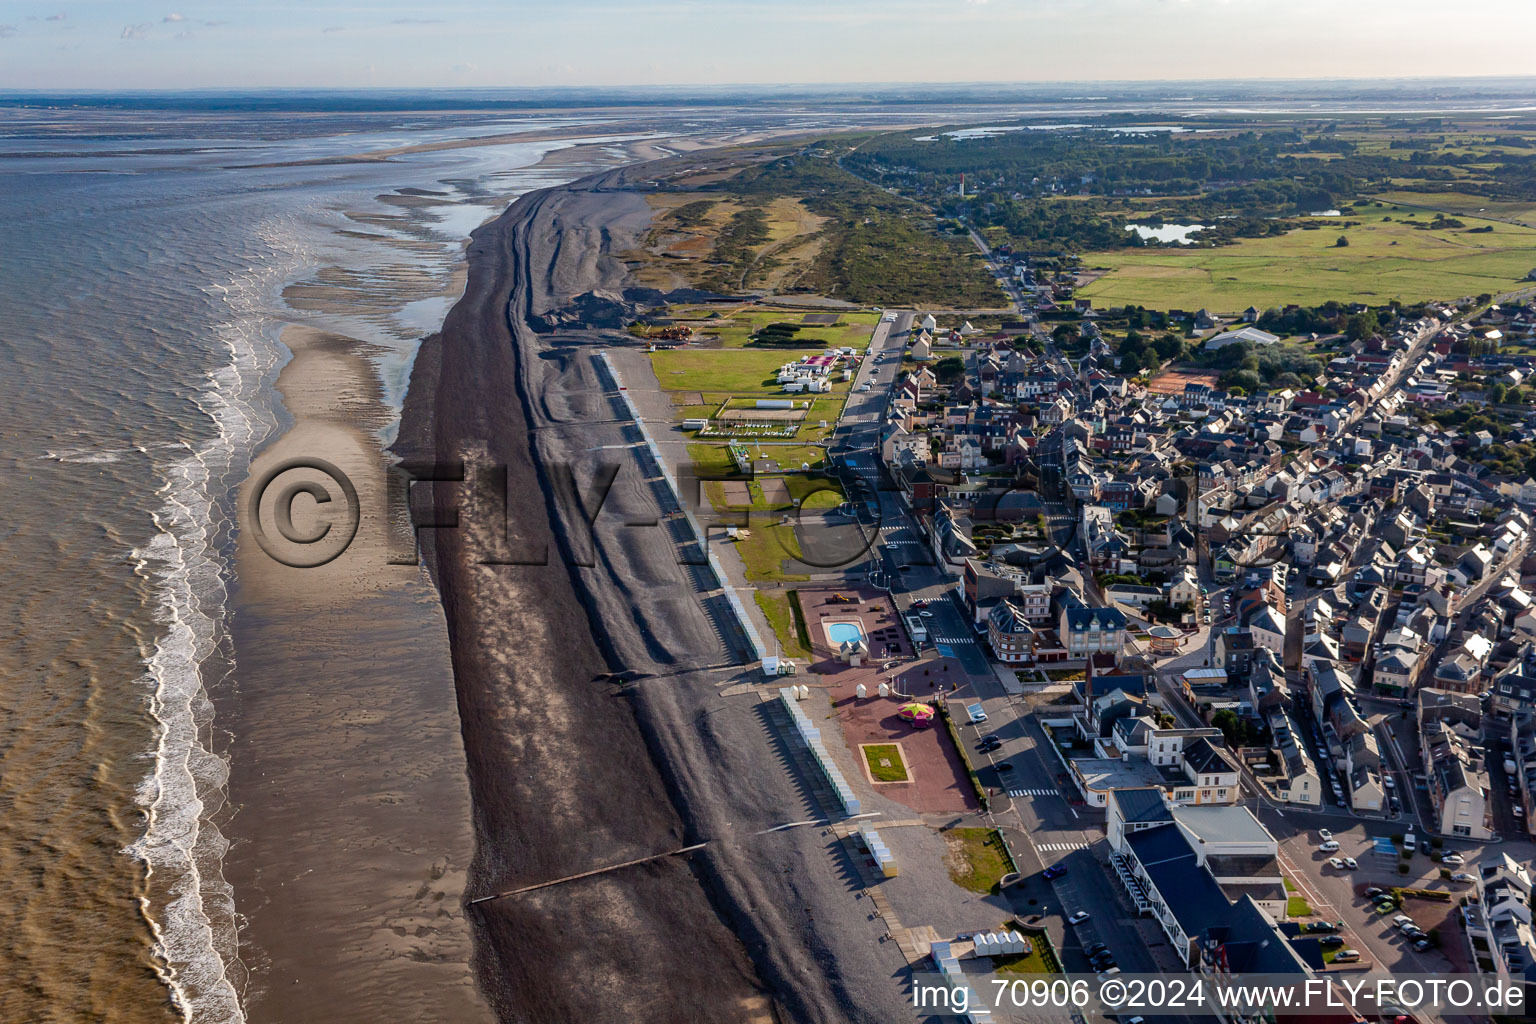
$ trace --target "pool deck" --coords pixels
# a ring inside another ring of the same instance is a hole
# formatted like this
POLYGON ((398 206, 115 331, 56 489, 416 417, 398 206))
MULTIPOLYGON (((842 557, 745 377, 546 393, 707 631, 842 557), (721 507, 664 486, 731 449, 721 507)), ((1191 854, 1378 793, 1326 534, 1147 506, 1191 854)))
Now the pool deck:
POLYGON ((925 701, 967 681, 961 663, 949 658, 918 659, 888 595, 878 590, 799 588, 798 593, 813 646, 813 670, 830 697, 847 744, 858 757, 862 744, 899 743, 912 781, 879 784, 878 793, 921 813, 952 813, 978 810, 964 767, 954 750, 941 722, 921 729, 899 718, 898 711, 906 698, 877 696, 880 682, 895 682, 894 689, 925 701), (857 668, 838 662, 824 627, 837 622, 858 622, 870 647, 870 658, 857 668), (856 688, 861 682, 866 688, 866 697, 858 698, 856 688))

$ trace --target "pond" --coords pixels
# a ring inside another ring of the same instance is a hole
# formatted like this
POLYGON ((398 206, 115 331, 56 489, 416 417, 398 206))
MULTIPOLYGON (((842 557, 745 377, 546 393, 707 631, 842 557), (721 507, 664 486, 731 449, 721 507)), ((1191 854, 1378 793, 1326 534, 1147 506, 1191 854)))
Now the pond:
POLYGON ((1141 224, 1127 224, 1124 229, 1137 233, 1144 240, 1168 243, 1189 244, 1194 241, 1191 235, 1206 229, 1209 225, 1197 224, 1175 224, 1166 223, 1156 226, 1141 224))

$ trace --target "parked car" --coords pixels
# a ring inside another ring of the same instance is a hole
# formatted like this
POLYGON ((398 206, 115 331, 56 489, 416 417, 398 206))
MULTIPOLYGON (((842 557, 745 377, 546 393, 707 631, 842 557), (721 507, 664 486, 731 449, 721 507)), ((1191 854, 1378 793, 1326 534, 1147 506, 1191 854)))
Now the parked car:
POLYGON ((1054 879, 1066 875, 1068 871, 1067 865, 1063 863, 1058 863, 1048 866, 1043 873, 1043 877, 1048 880, 1054 879))
POLYGON ((1329 865, 1336 870, 1345 870, 1345 864, 1343 860, 1338 857, 1331 857, 1328 861, 1329 865))
POLYGON ((1405 924, 1413 924, 1413 919, 1408 915, 1404 914, 1400 914, 1392 919, 1391 923, 1395 926, 1400 928, 1405 924))
POLYGON ((1101 982, 1120 973, 1119 967, 1110 967, 1105 970, 1098 973, 1097 978, 1101 982))
POLYGON ((1102 952, 1106 951, 1108 948, 1107 942, 1099 941, 1093 943, 1085 948, 1085 954, 1091 958, 1102 952))
POLYGON ((1387 890, 1381 888, 1376 886, 1370 886, 1365 889, 1363 895, 1367 898, 1373 898, 1386 894, 1387 890))
POLYGON ((1340 845, 1337 841, 1329 840, 1322 843, 1318 848, 1320 851, 1329 853, 1336 852, 1340 849, 1340 845))
POLYGON ((998 774, 1006 774, 1011 773, 1014 769, 1014 764, 1010 761, 1003 761, 996 764, 995 768, 998 774))
POLYGON ((1086 911, 1080 910, 1069 916, 1068 923, 1075 925, 1085 922, 1090 919, 1090 914, 1086 911))
POLYGON ((1114 956, 1109 951, 1105 951, 1090 959, 1090 966, 1095 971, 1101 971, 1111 967, 1117 966, 1114 956))
POLYGON ((978 745, 978 750, 985 752, 990 752, 998 749, 1002 746, 1002 742, 996 735, 989 735, 982 740, 978 745))
POLYGON ((1310 933, 1333 933, 1339 930, 1340 924, 1320 921, 1310 923, 1306 926, 1305 930, 1310 933))
POLYGON ((1324 828, 1319 830, 1318 833, 1322 841, 1330 841, 1334 839, 1334 835, 1329 829, 1324 828))
POLYGON ((1321 948, 1333 948, 1342 946, 1345 941, 1342 936, 1334 935, 1326 935, 1321 937, 1317 940, 1321 948))
POLYGON ((1424 952, 1432 948, 1432 943, 1427 937, 1416 941, 1412 944, 1412 948, 1417 952, 1424 952))
POLYGON ((1459 867, 1465 863, 1464 859, 1460 854, 1454 853, 1447 853, 1440 859, 1443 865, 1459 867))
POLYGON ((1471 883, 1475 882, 1475 877, 1470 873, 1463 871, 1453 873, 1450 877, 1450 881, 1461 883, 1471 883))
POLYGON ((1356 870, 1358 867, 1358 863, 1356 859, 1352 857, 1347 856, 1342 859, 1347 870, 1356 870))
POLYGON ((1360 954, 1357 950, 1351 949, 1342 949, 1333 957, 1333 963, 1345 963, 1358 962, 1360 959, 1360 954))
POLYGON ((984 723, 989 719, 983 705, 978 703, 967 706, 967 714, 971 723, 984 723))

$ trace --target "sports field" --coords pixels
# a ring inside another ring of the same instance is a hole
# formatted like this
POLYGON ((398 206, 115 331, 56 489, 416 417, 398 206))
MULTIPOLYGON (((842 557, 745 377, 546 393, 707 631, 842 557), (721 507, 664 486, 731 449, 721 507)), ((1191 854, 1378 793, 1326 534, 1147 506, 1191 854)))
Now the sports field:
POLYGON ((1345 218, 1311 218, 1317 230, 1297 230, 1271 238, 1243 240, 1234 245, 1199 249, 1158 248, 1085 254, 1084 268, 1105 268, 1109 271, 1077 292, 1103 306, 1129 302, 1154 308, 1208 309, 1220 313, 1235 313, 1251 305, 1266 308, 1292 303, 1313 305, 1329 300, 1381 303, 1394 298, 1409 302, 1516 290, 1536 264, 1536 229, 1460 215, 1461 227, 1414 227, 1432 222, 1435 214, 1421 210, 1367 202, 1345 218), (1341 234, 1349 239, 1347 248, 1336 245, 1341 234))

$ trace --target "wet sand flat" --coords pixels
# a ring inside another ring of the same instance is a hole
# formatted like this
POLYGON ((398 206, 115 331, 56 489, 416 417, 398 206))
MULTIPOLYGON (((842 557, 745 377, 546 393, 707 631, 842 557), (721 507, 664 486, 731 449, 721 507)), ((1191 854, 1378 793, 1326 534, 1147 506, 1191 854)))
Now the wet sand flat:
POLYGON ((490 1020, 468 965, 472 946, 460 899, 473 846, 468 793, 443 621, 432 587, 418 567, 387 565, 382 526, 384 457, 372 432, 383 414, 371 365, 352 339, 292 325, 283 335, 294 356, 276 383, 296 423, 254 464, 253 477, 276 460, 295 455, 320 456, 344 470, 357 487, 363 514, 357 537, 342 557, 320 568, 291 568, 274 561, 242 531, 234 632, 239 655, 238 692, 221 700, 220 719, 231 731, 233 838, 225 869, 246 919, 240 950, 253 979, 245 1001, 252 1022, 306 1020, 321 1006, 328 1021, 490 1020))

